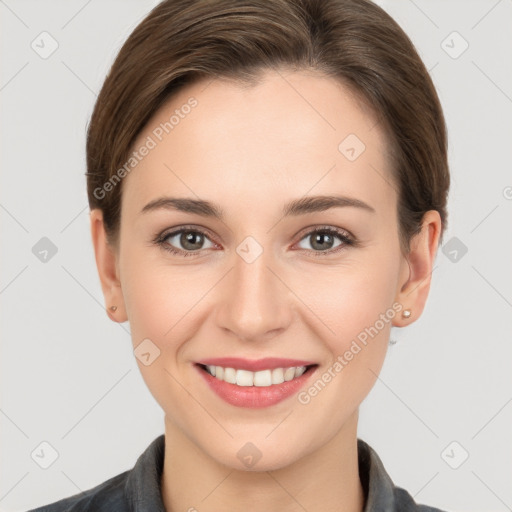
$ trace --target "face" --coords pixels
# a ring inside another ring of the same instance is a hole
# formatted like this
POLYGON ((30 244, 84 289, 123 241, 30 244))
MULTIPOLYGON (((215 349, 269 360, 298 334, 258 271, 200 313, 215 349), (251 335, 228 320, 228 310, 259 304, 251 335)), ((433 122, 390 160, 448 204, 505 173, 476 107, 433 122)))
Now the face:
POLYGON ((150 353, 145 363, 137 359, 143 378, 165 413, 167 424, 180 431, 205 454, 230 467, 243 468, 239 450, 250 441, 263 455, 257 469, 266 470, 283 467, 321 448, 356 423, 358 406, 369 392, 384 361, 391 325, 397 325, 403 290, 410 268, 400 250, 397 220, 397 197, 391 176, 384 135, 375 121, 342 84, 317 74, 268 71, 257 86, 246 87, 227 81, 198 82, 180 91, 156 113, 133 147, 152 146, 123 182, 120 240, 115 262, 121 295, 117 299, 130 323, 134 349, 150 353), (198 365, 218 358, 239 358, 243 361, 213 361, 217 378, 198 365), (259 384, 245 386, 219 380, 222 373, 225 380, 256 379, 259 384), (292 366, 308 368, 289 371, 292 366))

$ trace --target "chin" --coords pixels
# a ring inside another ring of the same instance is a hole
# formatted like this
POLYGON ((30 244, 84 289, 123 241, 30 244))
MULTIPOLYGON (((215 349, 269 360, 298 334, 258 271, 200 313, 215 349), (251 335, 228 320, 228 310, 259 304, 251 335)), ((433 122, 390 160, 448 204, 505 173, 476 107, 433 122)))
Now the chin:
POLYGON ((302 453, 305 444, 298 446, 286 445, 286 439, 277 437, 271 442, 258 441, 250 442, 251 436, 249 435, 231 440, 227 444, 205 447, 211 458, 218 463, 227 467, 238 471, 257 472, 274 471, 288 467, 294 463, 307 453, 302 453))

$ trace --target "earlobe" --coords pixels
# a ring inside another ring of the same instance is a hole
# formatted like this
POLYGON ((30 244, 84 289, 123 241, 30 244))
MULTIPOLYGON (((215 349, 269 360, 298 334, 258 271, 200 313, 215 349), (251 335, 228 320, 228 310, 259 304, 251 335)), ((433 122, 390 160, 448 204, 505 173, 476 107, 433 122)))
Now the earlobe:
POLYGON ((439 213, 435 210, 430 210, 424 214, 421 231, 411 239, 410 250, 403 265, 408 265, 408 277, 399 283, 398 290, 395 301, 402 305, 402 314, 395 318, 393 325, 399 327, 403 327, 417 320, 423 311, 427 300, 430 287, 432 271, 437 251, 441 229, 441 219, 439 213), (411 312, 404 315, 405 309, 411 312))
POLYGON ((116 322, 123 322, 127 320, 125 312, 124 303, 118 269, 118 258, 115 250, 107 241, 106 233, 103 220, 103 212, 99 209, 94 209, 90 211, 90 224, 92 240, 94 248, 96 264, 103 293, 106 305, 106 311, 109 317, 116 322))

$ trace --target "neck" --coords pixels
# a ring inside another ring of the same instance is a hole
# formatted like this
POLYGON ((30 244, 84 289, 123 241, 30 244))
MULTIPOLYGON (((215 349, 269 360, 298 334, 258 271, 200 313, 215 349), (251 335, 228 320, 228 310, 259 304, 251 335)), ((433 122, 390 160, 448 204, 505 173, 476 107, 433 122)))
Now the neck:
POLYGON ((221 510, 232 510, 280 512, 363 512, 364 494, 359 477, 357 445, 357 410, 339 432, 319 449, 285 467, 271 471, 243 471, 231 468, 219 463, 203 451, 166 418, 165 425, 165 450, 164 465, 161 482, 163 502, 167 512, 190 511, 211 512, 221 510))

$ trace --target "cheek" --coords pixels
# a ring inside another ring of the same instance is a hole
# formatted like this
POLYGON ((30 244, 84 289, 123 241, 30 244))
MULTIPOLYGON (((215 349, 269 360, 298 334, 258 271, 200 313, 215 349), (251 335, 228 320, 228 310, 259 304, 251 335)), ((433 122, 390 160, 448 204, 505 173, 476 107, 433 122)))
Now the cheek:
MULTIPOLYGON (((302 312, 302 320, 316 331, 316 337, 327 345, 328 351, 335 357, 350 349, 352 340, 357 339, 364 343, 365 333, 375 325, 379 332, 378 336, 367 336, 370 340, 386 338, 391 326, 390 322, 382 323, 379 319, 392 305, 396 291, 396 285, 399 267, 399 257, 392 251, 368 250, 349 253, 340 265, 318 264, 315 268, 309 263, 307 269, 287 269, 284 273, 285 280, 300 300, 294 307, 302 312)), ((130 323, 134 347, 148 337, 161 349, 177 353, 180 344, 193 336, 192 330, 199 327, 207 312, 203 306, 209 301, 206 296, 216 285, 222 272, 191 266, 170 266, 158 251, 151 258, 142 250, 125 250, 121 265, 121 275, 128 277, 122 281, 123 294, 130 323)))
POLYGON ((124 276, 129 276, 122 282, 124 299, 130 324, 132 342, 138 366, 145 383, 153 396, 165 411, 173 411, 172 416, 179 420, 188 416, 187 408, 190 398, 183 387, 188 385, 180 371, 178 364, 180 349, 194 334, 192 330, 198 325, 197 311, 201 308, 193 308, 208 289, 204 281, 191 279, 187 270, 167 266, 160 254, 159 261, 136 251, 126 252, 123 264, 124 276), (144 358, 137 355, 150 352, 150 361, 147 365, 144 358))
POLYGON ((314 323, 318 325, 317 336, 323 343, 330 357, 320 375, 327 372, 325 380, 334 383, 327 385, 329 389, 322 400, 337 402, 340 396, 344 395, 344 403, 348 408, 357 407, 372 387, 385 359, 393 319, 398 314, 393 305, 396 294, 396 286, 400 260, 396 254, 390 254, 386 259, 381 251, 377 257, 357 261, 347 258, 342 266, 315 273, 314 276, 300 278, 300 296, 307 297, 307 305, 314 311, 318 318, 314 323))
POLYGON ((294 277, 294 288, 298 290, 298 294, 316 315, 323 328, 318 331, 319 337, 329 344, 332 353, 338 354, 348 349, 347 345, 367 328, 376 324, 379 331, 383 330, 388 332, 392 323, 379 321, 382 314, 393 315, 392 305, 395 297, 399 266, 399 258, 392 253, 385 259, 381 252, 375 259, 369 251, 364 257, 352 256, 344 260, 343 264, 336 267, 320 267, 314 272, 306 272, 298 274, 294 277))
POLYGON ((202 276, 194 276, 194 270, 189 267, 169 266, 160 252, 155 251, 150 255, 144 251, 134 250, 130 253, 125 250, 126 255, 122 262, 122 269, 127 277, 122 283, 124 298, 131 329, 134 345, 144 338, 150 338, 161 347, 167 344, 186 323, 187 315, 192 314, 194 305, 199 302, 207 289, 203 272, 202 276))

